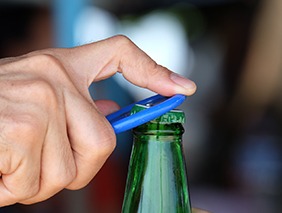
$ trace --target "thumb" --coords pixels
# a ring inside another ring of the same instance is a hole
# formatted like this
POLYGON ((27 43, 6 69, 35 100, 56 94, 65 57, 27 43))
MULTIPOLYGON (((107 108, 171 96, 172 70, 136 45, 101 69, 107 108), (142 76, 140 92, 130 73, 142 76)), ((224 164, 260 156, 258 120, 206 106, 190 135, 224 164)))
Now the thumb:
POLYGON ((124 36, 116 36, 104 40, 70 49, 57 49, 53 54, 63 60, 64 66, 69 68, 70 76, 73 76, 73 81, 81 82, 85 82, 84 89, 85 91, 93 81, 97 81, 105 79, 113 75, 117 72, 122 73, 125 78, 130 82, 136 85, 153 91, 162 95, 169 96, 176 94, 192 95, 196 91, 196 86, 194 82, 179 75, 174 73, 166 68, 157 64, 146 54, 141 50, 130 40, 124 36))

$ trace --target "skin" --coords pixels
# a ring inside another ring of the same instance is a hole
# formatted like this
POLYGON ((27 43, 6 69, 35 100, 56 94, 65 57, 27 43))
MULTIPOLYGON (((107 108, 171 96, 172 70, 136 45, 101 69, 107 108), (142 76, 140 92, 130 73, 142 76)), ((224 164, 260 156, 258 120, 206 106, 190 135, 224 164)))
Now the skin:
POLYGON ((99 170, 116 146, 116 138, 112 128, 104 116, 117 110, 119 105, 111 101, 103 100, 93 102, 87 89, 91 83, 105 79, 119 72, 129 81, 138 86, 146 88, 163 95, 170 96, 177 93, 192 95, 196 89, 195 84, 191 81, 174 74, 169 70, 157 64, 127 38, 123 36, 116 36, 111 38, 90 44, 69 49, 47 49, 33 52, 19 57, 2 59, 0 63, 0 173, 0 206, 7 206, 15 203, 30 204, 39 202, 47 199, 65 188, 73 190, 79 189, 87 185, 99 170))

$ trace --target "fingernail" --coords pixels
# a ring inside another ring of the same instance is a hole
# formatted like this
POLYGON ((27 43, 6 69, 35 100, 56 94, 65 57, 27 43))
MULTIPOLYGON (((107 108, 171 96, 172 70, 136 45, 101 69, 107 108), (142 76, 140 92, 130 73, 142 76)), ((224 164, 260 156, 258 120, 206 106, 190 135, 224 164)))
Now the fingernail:
POLYGON ((171 80, 180 86, 186 89, 191 90, 195 90, 196 86, 194 82, 178 74, 174 73, 173 72, 170 76, 171 80))

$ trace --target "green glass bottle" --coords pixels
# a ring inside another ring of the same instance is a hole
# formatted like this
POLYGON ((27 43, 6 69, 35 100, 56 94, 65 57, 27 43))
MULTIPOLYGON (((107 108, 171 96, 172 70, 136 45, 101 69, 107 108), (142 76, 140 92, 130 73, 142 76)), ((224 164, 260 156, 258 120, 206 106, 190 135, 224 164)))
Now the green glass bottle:
MULTIPOLYGON (((182 124, 185 120, 185 116, 183 112, 178 110, 172 110, 161 117, 135 128, 133 132, 134 137, 132 150, 129 167, 125 193, 122 210, 123 213, 191 213, 191 209, 189 196, 185 162, 182 145, 182 135, 184 131, 182 124)), ((132 110, 133 114, 147 107, 141 105, 137 105, 132 110)))

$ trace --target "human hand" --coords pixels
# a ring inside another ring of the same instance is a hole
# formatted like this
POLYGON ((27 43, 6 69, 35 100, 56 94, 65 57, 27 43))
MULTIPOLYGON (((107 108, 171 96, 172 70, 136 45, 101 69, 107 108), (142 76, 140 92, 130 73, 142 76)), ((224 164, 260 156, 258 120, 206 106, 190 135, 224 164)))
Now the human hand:
POLYGON ((166 96, 170 96, 177 93, 192 95, 195 91, 196 87, 194 83, 187 79, 181 78, 167 69, 158 65, 128 39, 123 36, 116 36, 102 41, 70 49, 49 49, 33 52, 20 57, 10 58, 0 60, 0 169, 0 207, 16 203, 30 204, 42 201, 52 196, 64 188, 75 190, 84 187, 95 175, 104 163, 115 147, 115 133, 106 119, 105 115, 117 110, 118 106, 114 102, 103 100, 93 102, 87 89, 92 82, 106 79, 119 71, 129 81, 138 86, 146 88, 166 96))

